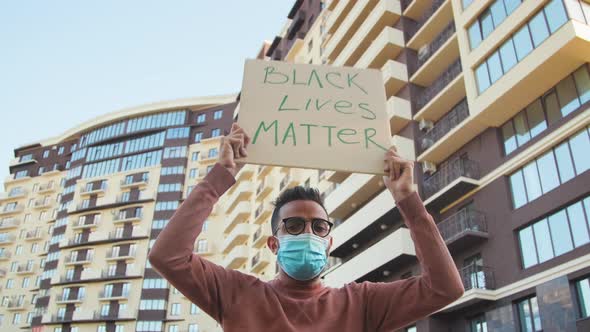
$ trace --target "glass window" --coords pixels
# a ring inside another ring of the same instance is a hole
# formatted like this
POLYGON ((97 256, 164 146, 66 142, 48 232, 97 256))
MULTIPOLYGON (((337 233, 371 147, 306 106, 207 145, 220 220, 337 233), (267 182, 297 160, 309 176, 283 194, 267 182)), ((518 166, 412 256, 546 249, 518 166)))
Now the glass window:
POLYGON ((576 88, 572 76, 568 76, 568 77, 557 84, 556 88, 559 99, 559 102, 561 106, 561 113, 563 117, 567 116, 570 113, 579 107, 580 103, 578 99, 576 88))
POLYGON ((500 58, 499 52, 494 52, 488 59, 487 61, 490 78, 492 84, 496 82, 499 78, 503 76, 503 71, 501 63, 500 58))
POLYGON ((505 7, 508 15, 509 15, 521 4, 521 0, 504 0, 505 7))
POLYGON ((555 155, 559 171, 559 175, 562 183, 563 183, 571 179, 575 176, 574 168, 571 157, 569 147, 569 142, 565 142, 555 148, 555 155))
POLYGON ((549 36, 549 33, 547 23, 546 23, 543 11, 538 12, 530 21, 528 25, 530 29, 533 41, 534 46, 537 47, 549 36))
POLYGON ((590 278, 585 278, 587 279, 580 280, 576 282, 576 289, 578 298, 578 302, 580 307, 580 317, 583 318, 590 316, 590 278))
POLYGON ((540 263, 544 262, 554 257, 553 247, 552 244, 548 225, 546 218, 533 225, 535 240, 536 238, 536 247, 538 252, 539 262, 540 263))
POLYGON ((201 123, 205 122, 206 118, 206 114, 199 114, 197 117, 197 123, 201 123))
POLYGON ((521 331, 526 332, 531 332, 542 331, 537 301, 535 297, 521 301, 517 304, 521 331))
POLYGON ((535 161, 533 161, 523 168, 523 175, 526 186, 527 195, 529 202, 537 198, 542 195, 541 184, 539 180, 539 176, 537 170, 537 166, 535 161))
POLYGON ((553 0, 545 6, 544 10, 548 21, 549 29, 553 34, 560 27, 568 20, 565 9, 563 5, 562 0, 553 0))
POLYGON ((223 114, 223 110, 217 110, 219 111, 215 111, 214 115, 214 119, 221 119, 223 114))
POLYGON ((551 234, 555 251, 555 255, 558 256, 570 251, 573 249, 573 246, 571 238, 571 233, 565 210, 562 210, 548 217, 551 231, 551 234))
POLYGON ((497 0, 490 6, 490 10, 492 14, 494 25, 496 27, 498 27, 503 21, 506 17, 506 11, 504 7, 504 4, 502 0, 497 0))
POLYGON ((501 46, 500 50, 500 54, 502 61, 502 65, 504 73, 508 72, 514 65, 518 62, 517 57, 515 52, 512 38, 508 40, 501 46))
POLYGON ((584 172, 590 168, 590 153, 588 153, 590 150, 590 142, 587 130, 583 130, 570 139, 570 147, 572 152, 575 168, 578 175, 584 172))
POLYGON ((554 123, 561 119, 561 113, 558 101, 557 100, 557 96, 554 90, 552 90, 543 97, 543 101, 547 114, 547 118, 549 125, 554 123))
POLYGON ((567 215, 571 225, 573 238, 574 242, 574 247, 578 247, 587 243, 590 241, 586 220, 583 207, 582 202, 578 202, 571 205, 567 208, 567 215))
POLYGON ((481 35, 480 26, 478 21, 476 21, 468 28, 468 32, 471 49, 474 49, 478 47, 482 40, 481 35))
POLYGON ((490 81, 486 62, 484 62, 476 69, 475 74, 477 82, 479 93, 481 93, 487 89, 490 85, 490 81))
POLYGON ((577 90, 580 100, 582 104, 590 100, 590 76, 588 70, 588 68, 585 64, 583 67, 574 72, 574 76, 577 90))
POLYGON ((480 21, 483 39, 487 38, 488 35, 494 30, 494 26, 492 18, 492 14, 491 11, 487 10, 480 16, 479 21, 480 19, 480 21))
POLYGON ((214 128, 211 132, 211 137, 217 137, 221 135, 221 130, 217 128, 215 130, 214 128))
POLYGON ((516 116, 514 118, 514 125, 515 127, 518 146, 521 146, 530 140, 530 134, 528 126, 525 115, 521 112, 516 116))
POLYGON ((542 105, 539 99, 538 99, 526 108, 527 117, 530 130, 531 137, 535 137, 547 128, 547 126, 543 110, 542 105))
POLYGON ((203 133, 201 132, 199 132, 195 134, 195 142, 197 143, 201 141, 202 139, 203 133))
POLYGON ((502 127, 502 131, 504 142, 505 153, 506 155, 510 153, 516 149, 517 147, 515 134, 512 121, 511 120, 502 127))
POLYGON ((525 25, 513 36, 514 44, 519 46, 516 49, 516 51, 518 60, 521 61, 525 57, 533 50, 533 46, 532 42, 530 38, 529 29, 527 25, 525 25))
POLYGON ((527 198, 523 179, 522 175, 522 171, 519 171, 510 176, 511 189, 515 209, 527 203, 527 198))
POLYGON ((560 185, 559 177, 552 149, 536 160, 537 161, 538 171, 541 176, 540 176, 543 193, 547 193, 555 188, 560 185))

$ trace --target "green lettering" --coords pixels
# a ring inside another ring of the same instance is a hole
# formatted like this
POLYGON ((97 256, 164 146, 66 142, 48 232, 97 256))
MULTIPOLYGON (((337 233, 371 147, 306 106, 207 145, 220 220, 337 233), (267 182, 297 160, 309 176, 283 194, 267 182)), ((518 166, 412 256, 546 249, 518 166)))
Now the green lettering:
POLYGON ((359 108, 366 111, 372 115, 372 117, 367 117, 364 115, 363 114, 362 118, 371 120, 375 120, 376 118, 376 114, 368 108, 369 106, 369 104, 367 103, 359 103, 359 108))
POLYGON ((306 111, 309 110, 309 107, 311 103, 312 99, 310 98, 309 98, 306 104, 305 109, 306 111))
POLYGON ((275 144, 273 145, 277 146, 278 144, 278 134, 277 130, 278 120, 274 120, 268 127, 269 128, 266 127, 264 121, 261 121, 259 126, 257 129, 252 141, 252 144, 256 144, 257 139, 261 129, 265 131, 265 132, 274 127, 275 144))
POLYGON ((265 68, 265 72, 264 83, 275 84, 283 84, 287 82, 288 82, 289 78, 287 75, 279 72, 275 72, 275 67, 271 66, 269 66, 265 68), (281 76, 285 79, 282 81, 269 81, 268 79, 270 74, 281 76))
POLYGON ((311 82, 314 77, 315 77, 316 80, 319 87, 322 88, 323 88, 323 86, 319 77, 315 69, 313 69, 310 74, 310 76, 308 82, 308 86, 311 86, 311 82))
POLYGON ((307 128, 307 143, 308 145, 311 144, 311 134, 310 127, 318 127, 317 125, 309 124, 300 124, 300 126, 308 127, 307 128))
POLYGON ((351 114, 354 112, 346 112, 341 110, 341 108, 350 108, 352 107, 352 103, 350 101, 340 100, 341 101, 337 101, 334 105, 334 109, 338 112, 344 114, 351 114))
POLYGON ((292 136, 293 144, 293 146, 296 146, 296 138, 293 124, 291 121, 285 132, 282 142, 283 146, 285 143, 285 142, 289 136, 292 136), (290 135, 288 134, 291 133, 290 135))
POLYGON ((361 86, 355 82, 354 83, 354 79, 358 76, 358 73, 355 74, 351 76, 350 72, 348 75, 348 86, 351 87, 352 87, 353 84, 366 94, 368 94, 366 90, 361 86))
POLYGON ((293 69, 293 85, 306 85, 306 83, 304 82, 297 82, 296 79, 296 69, 293 69))
POLYGON ((279 113, 281 111, 297 111, 300 109, 294 108, 283 108, 284 105, 288 98, 288 95, 285 95, 281 102, 281 103, 278 109, 279 113))
POLYGON ((325 102, 320 105, 319 103, 319 99, 316 99, 316 110, 320 111, 324 106, 331 102, 331 100, 329 100, 325 102))
POLYGON ((338 131, 337 136, 337 137, 342 143, 347 144, 357 144, 361 143, 359 141, 355 142, 348 142, 343 140, 341 136, 345 136, 356 135, 357 133, 356 129, 346 128, 338 131), (347 132, 349 133, 345 133, 345 131, 347 132))
POLYGON ((340 89, 344 89, 344 87, 336 84, 330 78, 331 75, 341 77, 341 73, 335 72, 327 72, 325 76, 327 82, 331 84, 333 86, 340 89))
POLYGON ((367 150, 369 147, 369 142, 373 143, 375 145, 385 151, 387 151, 388 150, 377 143, 370 139, 376 134, 376 130, 373 128, 366 128, 364 132, 365 136, 365 143, 367 150), (369 136, 369 131, 371 131, 371 133, 369 136))
POLYGON ((336 126, 323 126, 321 127, 328 128, 328 146, 332 146, 332 145, 331 142, 332 144, 331 138, 332 128, 336 128, 336 126))

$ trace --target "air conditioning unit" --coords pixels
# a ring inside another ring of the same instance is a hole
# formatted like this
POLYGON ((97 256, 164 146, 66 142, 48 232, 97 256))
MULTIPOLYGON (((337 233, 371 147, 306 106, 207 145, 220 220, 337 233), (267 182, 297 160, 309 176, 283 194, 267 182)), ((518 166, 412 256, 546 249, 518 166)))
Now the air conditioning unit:
POLYGON ((418 50, 418 54, 417 54, 419 61, 423 61, 425 57, 429 54, 430 50, 430 45, 428 44, 423 46, 418 50))
POLYGON ((428 161, 424 161, 423 163, 422 161, 422 167, 423 173, 434 174, 432 173, 436 172, 436 165, 433 163, 428 161))
POLYGON ((419 122, 419 129, 422 131, 427 131, 433 128, 433 122, 428 120, 422 119, 419 122))

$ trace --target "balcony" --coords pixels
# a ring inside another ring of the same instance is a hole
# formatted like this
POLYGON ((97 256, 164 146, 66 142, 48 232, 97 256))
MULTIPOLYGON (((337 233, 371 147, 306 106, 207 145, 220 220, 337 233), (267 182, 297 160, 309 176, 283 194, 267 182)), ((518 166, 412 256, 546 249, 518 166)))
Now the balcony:
POLYGON ((4 182, 5 184, 14 183, 26 180, 31 179, 31 177, 27 175, 25 176, 16 177, 16 174, 11 174, 6 177, 5 176, 4 182))
POLYGON ((252 208, 250 203, 246 201, 237 204, 236 206, 228 216, 225 222, 224 227, 224 233, 227 234, 233 230, 236 225, 247 222, 248 218, 250 217, 252 208))
POLYGON ((100 223, 100 219, 95 216, 91 221, 81 220, 79 220, 73 223, 72 225, 72 229, 81 229, 98 227, 99 223, 100 223))
POLYGON ((49 208, 53 202, 51 199, 36 199, 33 204, 33 208, 40 209, 42 209, 49 208))
POLYGON ((222 266, 228 269, 238 269, 247 262, 249 254, 249 247, 245 245, 240 245, 235 247, 231 250, 229 254, 225 255, 225 258, 223 259, 222 266))
POLYGON ((373 41, 369 47, 365 49, 363 54, 360 58, 354 65, 354 67, 363 69, 368 68, 379 69, 383 67, 388 60, 396 58, 404 48, 403 33, 399 30, 391 27, 387 27, 382 30, 377 38, 373 41))
POLYGON ((12 256, 12 252, 6 249, 0 252, 0 261, 6 260, 10 260, 10 259, 12 256))
POLYGON ((90 268, 84 268, 81 273, 77 278, 72 275, 69 276, 66 274, 60 276, 56 274, 52 277, 50 281, 51 285, 55 285, 73 283, 78 283, 87 281, 91 280, 95 280, 100 278, 100 271, 97 271, 90 268))
POLYGON ((0 193, 0 202, 8 200, 23 198, 27 195, 28 192, 26 190, 20 189, 22 190, 7 192, 9 193, 5 192, 0 193))
POLYGON ((136 255, 136 249, 130 249, 127 253, 123 253, 119 252, 122 250, 113 250, 112 248, 108 250, 105 260, 109 261, 120 260, 130 260, 135 259, 136 255))
MULTIPOLYGON (((440 74, 446 68, 456 59, 459 58, 459 52, 458 39, 456 34, 454 22, 451 22, 431 43, 422 47, 418 53, 416 66, 411 75, 410 81, 415 84, 422 86, 429 86, 440 74)), ((414 66, 408 66, 411 68, 414 66)))
POLYGON ((27 241, 31 241, 40 240, 43 238, 43 233, 39 230, 41 229, 35 229, 37 230, 33 230, 26 232, 25 236, 25 240, 27 241))
POLYGON ((448 23, 453 20, 453 12, 450 0, 433 0, 431 7, 425 10, 417 21, 415 26, 406 29, 405 36, 408 48, 417 49, 433 40, 448 23))
POLYGON ((386 97, 389 98, 396 94, 407 84, 408 80, 407 66, 405 64, 392 60, 388 60, 381 70, 385 87, 386 97))
POLYGON ((398 134, 401 130, 409 124, 412 118, 411 105, 409 100, 394 96, 393 96, 388 99, 386 107, 389 119, 390 125, 391 134, 394 135, 398 134))
POLYGON ((15 240, 15 236, 13 234, 9 234, 2 237, 0 237, 0 245, 10 244, 14 242, 15 240))
POLYGON ((261 273, 264 269, 270 265, 273 260, 271 251, 267 249, 264 249, 260 250, 252 257, 251 262, 251 272, 256 273, 261 273))
POLYGON ((252 225, 248 224, 238 224, 228 235, 223 242, 222 247, 222 254, 228 254, 236 245, 241 244, 245 244, 250 236, 252 232, 252 225))
POLYGON ((16 218, 8 218, 1 221, 0 222, 0 231, 3 231, 7 229, 18 228, 21 224, 21 220, 16 218))
POLYGON ((128 299, 129 295, 129 291, 125 292, 121 292, 118 294, 113 294, 113 292, 106 292, 103 290, 99 292, 98 300, 101 301, 107 301, 120 300, 124 300, 128 299))
POLYGON ((106 182, 102 182, 100 186, 98 188, 90 187, 87 185, 81 188, 80 193, 81 196, 84 197, 92 195, 104 195, 106 191, 107 187, 107 183, 106 182))
POLYGON ((325 207, 330 217, 338 219, 344 219, 354 211, 359 206, 371 198, 382 186, 380 176, 365 174, 358 174, 356 173, 351 175, 338 187, 325 198, 325 207))
POLYGON ((32 274, 37 272, 37 270, 36 265, 32 264, 31 265, 27 264, 20 264, 18 265, 17 266, 16 273, 21 275, 32 274))
POLYGON ((119 205, 130 204, 138 203, 143 201, 154 200, 156 196, 156 192, 149 192, 141 191, 138 198, 131 198, 129 194, 125 195, 121 194, 116 197, 115 203, 119 205))
POLYGON ((451 253, 460 252, 472 246, 487 240, 488 236, 486 219, 484 214, 478 211, 470 209, 462 209, 436 225, 437 226, 448 248, 451 253))
POLYGON ((346 0, 341 0, 339 1, 334 1, 334 4, 330 4, 330 8, 331 12, 327 18, 326 23, 326 29, 327 33, 331 34, 331 35, 335 33, 342 23, 352 8, 354 1, 346 0))
POLYGON ((68 304, 79 303, 83 302, 84 298, 84 296, 66 296, 60 295, 62 296, 58 296, 55 300, 57 305, 58 304, 68 304))
POLYGON ((7 305, 7 310, 12 311, 16 311, 25 310, 25 301, 19 301, 16 299, 12 299, 14 300, 10 300, 7 305))
POLYGON ((416 260, 415 248, 408 229, 404 228, 400 228, 383 239, 347 261, 327 272, 324 276, 324 281, 327 286, 337 288, 360 279, 373 281, 378 280, 380 276, 388 274, 385 271, 394 271, 399 264, 403 264, 416 260))
POLYGON ((238 203, 248 200, 255 191, 255 187, 251 181, 244 181, 238 183, 231 188, 228 194, 225 206, 226 213, 232 214, 231 213, 238 203))
POLYGON ((334 61, 331 63, 336 66, 353 66, 359 59, 364 51, 369 48, 371 44, 386 27, 393 27, 401 17, 401 10, 399 1, 379 1, 351 38, 347 41, 339 55, 335 58, 330 56, 329 58, 334 61))
POLYGON ((36 160, 31 157, 32 158, 26 158, 18 157, 10 160, 9 165, 9 167, 11 167, 23 165, 30 163, 37 163, 37 160, 36 160))
POLYGON ((149 177, 142 177, 144 178, 134 179, 124 179, 120 181, 120 188, 122 189, 126 189, 136 187, 144 187, 148 185, 149 181, 149 177))
POLYGON ((7 270, 2 268, 0 268, 0 278, 5 277, 7 273, 7 270))
MULTIPOLYGON (((458 59, 453 63, 429 86, 419 93, 416 103, 416 110, 421 110, 415 115, 417 117, 433 118, 437 116, 429 113, 436 113, 433 111, 427 112, 427 115, 423 108, 434 101, 438 95, 448 90, 452 87, 452 83, 457 80, 460 75, 462 79, 462 68, 460 59, 458 59)), ((464 86, 460 86, 463 90, 463 94, 461 97, 465 96, 464 86)), ((441 111, 440 111, 435 114, 440 115, 441 111)), ((459 98, 455 103, 459 101, 459 98)))
POLYGON ((9 208, 6 204, 0 211, 0 216, 4 216, 19 213, 23 211, 24 211, 24 205, 20 204, 18 204, 12 208, 9 208))
POLYGON ((114 224, 130 222, 141 222, 143 218, 143 213, 139 213, 137 214, 132 216, 122 215, 116 214, 113 218, 113 222, 114 224))
POLYGON ((425 205, 430 208, 439 210, 453 202, 478 186, 479 181, 479 168, 477 163, 466 158, 457 158, 444 166, 431 176, 423 181, 423 188, 425 199, 425 205))
POLYGON ((103 321, 107 321, 130 320, 136 320, 138 313, 137 311, 133 312, 128 310, 119 310, 119 312, 115 313, 101 313, 103 312, 96 310, 98 311, 94 311, 92 316, 92 320, 103 321))
POLYGON ((254 169, 255 171, 254 165, 249 164, 245 164, 237 174, 236 176, 236 180, 239 181, 243 181, 250 180, 254 174, 254 169))
POLYGON ((119 279, 119 278, 123 279, 133 277, 140 277, 144 274, 138 268, 134 267, 128 267, 127 266, 126 271, 122 272, 114 271, 108 269, 104 269, 101 271, 100 278, 103 279, 119 279))
POLYGON ((55 182, 50 182, 43 184, 38 187, 37 193, 48 193, 54 191, 55 191, 57 186, 53 183, 55 182))
POLYGON ((269 219, 273 213, 273 209, 269 204, 265 203, 260 203, 257 207, 254 216, 255 220, 254 221, 255 224, 261 224, 269 221, 269 219))
POLYGON ((472 264, 459 270, 460 275, 465 289, 465 294, 458 300, 444 308, 439 312, 446 313, 450 313, 485 302, 497 301, 498 297, 494 291, 496 288, 495 283, 494 270, 490 267, 472 264))
POLYGON ((253 238, 253 242, 252 246, 259 249, 262 248, 266 245, 268 237, 272 234, 271 230, 270 223, 260 225, 256 232, 254 233, 253 238))
POLYGON ((64 262, 65 265, 78 265, 89 264, 92 262, 93 258, 93 254, 87 253, 83 256, 77 257, 78 256, 71 255, 67 257, 66 258, 64 262))
POLYGON ((275 189, 277 184, 276 185, 275 177, 263 177, 265 178, 261 178, 261 180, 257 188, 256 193, 256 198, 257 200, 261 200, 264 198, 273 191, 274 187, 275 189))
POLYGON ((437 141, 443 137, 467 118, 469 117, 469 110, 467 100, 463 99, 459 104, 455 105, 451 111, 450 111, 442 118, 426 133, 425 133, 420 141, 420 146, 421 152, 423 152, 435 144, 437 141))
POLYGON ((274 168, 273 166, 263 165, 259 165, 257 169, 257 175, 259 178, 265 176, 273 170, 274 168))
POLYGON ((106 241, 107 239, 107 234, 100 232, 91 232, 86 239, 80 235, 76 235, 72 238, 66 239, 61 240, 59 244, 59 248, 65 248, 79 246, 87 245, 92 243, 106 241))
POLYGON ((149 237, 147 231, 140 226, 134 226, 130 235, 126 235, 125 232, 112 231, 108 233, 107 240, 111 241, 116 240, 125 240, 130 239, 145 238, 149 237))

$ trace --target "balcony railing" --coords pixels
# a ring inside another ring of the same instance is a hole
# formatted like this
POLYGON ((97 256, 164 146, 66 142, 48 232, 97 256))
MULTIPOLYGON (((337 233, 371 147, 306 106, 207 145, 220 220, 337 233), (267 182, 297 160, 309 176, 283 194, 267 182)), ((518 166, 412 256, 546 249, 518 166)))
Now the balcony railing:
POLYGON ((24 307, 24 301, 22 300, 12 300, 8 302, 7 307, 10 309, 15 309, 24 307))
POLYGON ((125 186, 132 186, 142 184, 146 184, 149 182, 149 178, 148 176, 144 176, 144 177, 136 179, 128 178, 121 180, 120 185, 124 187, 125 186))
POLYGON ((424 181, 424 185, 425 199, 433 195, 458 178, 462 176, 474 179, 479 179, 479 169, 476 162, 466 158, 457 158, 439 170, 430 177, 424 181))
POLYGON ((448 133, 465 119, 469 116, 469 110, 468 105, 466 99, 464 99, 456 105, 455 105, 453 109, 449 112, 435 124, 431 130, 424 134, 420 142, 421 153, 423 152, 432 146, 438 140, 444 136, 448 133))
POLYGON ((81 194, 93 193, 96 192, 105 191, 107 188, 107 184, 106 182, 102 182, 100 186, 98 188, 94 188, 91 186, 87 186, 83 187, 80 191, 81 194))
POLYGON ((23 274, 29 273, 33 273, 35 270, 35 265, 22 264, 17 266, 16 273, 23 274))
POLYGON ((99 298, 104 299, 117 298, 121 297, 125 297, 125 298, 129 296, 129 291, 121 292, 119 293, 121 294, 114 294, 114 292, 113 291, 109 292, 105 292, 103 289, 99 294, 99 298))
POLYGON ((423 90, 418 96, 416 104, 416 110, 419 110, 423 107, 429 102, 462 72, 462 68, 460 58, 452 64, 428 87, 423 90))
POLYGON ((421 54, 419 52, 418 56, 416 70, 413 71, 412 74, 416 72, 419 68, 431 58, 434 53, 439 50, 442 45, 454 34, 456 30, 454 21, 448 24, 440 34, 436 36, 432 42, 428 45, 426 50, 421 54))
POLYGON ((1 252, 0 253, 0 260, 4 260, 9 259, 12 257, 12 253, 10 251, 6 250, 5 250, 1 252))
POLYGON ((130 319, 134 317, 138 317, 136 312, 135 315, 131 312, 127 310, 120 310, 119 312, 113 313, 104 313, 100 311, 94 311, 93 314, 93 320, 109 320, 126 319, 130 319))
POLYGON ((70 256, 66 257, 65 263, 79 263, 88 262, 92 260, 93 258, 93 254, 87 253, 86 255, 82 256, 70 256))
POLYGON ((116 259, 120 258, 122 259, 130 257, 134 257, 136 253, 136 249, 132 249, 126 254, 120 252, 122 251, 114 251, 113 249, 109 249, 111 250, 108 250, 106 258, 109 259, 116 259))
POLYGON ((82 301, 83 301, 85 297, 82 295, 81 297, 80 295, 76 297, 75 297, 68 295, 67 296, 61 295, 56 300, 56 301, 61 302, 72 302, 77 301, 75 302, 82 301))
MULTIPOLYGON (((421 16, 414 25, 405 29, 405 38, 406 42, 410 41, 413 36, 419 31, 430 18, 442 5, 446 0, 433 0, 431 5, 421 16)), ((407 4, 408 6, 411 2, 407 4)), ((403 9, 403 4, 402 7, 403 9)))
POLYGON ((13 228, 19 227, 21 223, 20 219, 13 218, 9 218, 1 221, 0 222, 0 230, 4 229, 13 228))
POLYGON ((42 232, 38 229, 30 231, 28 231, 25 235, 25 240, 29 240, 40 239, 42 236, 42 232))
POLYGON ((54 183, 52 182, 48 182, 50 183, 43 184, 39 186, 37 192, 39 192, 40 193, 54 190, 56 187, 54 183))
POLYGON ((484 214, 478 211, 469 209, 461 209, 456 213, 441 222, 437 225, 442 237, 446 241, 454 238, 458 235, 470 230, 474 231, 487 232, 487 226, 484 214))
POLYGON ((460 273, 463 284, 466 291, 473 289, 484 289, 491 290, 495 289, 495 282, 493 268, 475 264, 472 264, 463 268, 459 271, 460 273))

